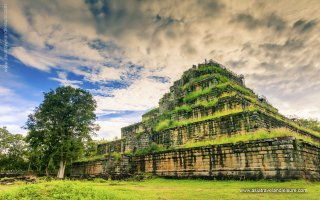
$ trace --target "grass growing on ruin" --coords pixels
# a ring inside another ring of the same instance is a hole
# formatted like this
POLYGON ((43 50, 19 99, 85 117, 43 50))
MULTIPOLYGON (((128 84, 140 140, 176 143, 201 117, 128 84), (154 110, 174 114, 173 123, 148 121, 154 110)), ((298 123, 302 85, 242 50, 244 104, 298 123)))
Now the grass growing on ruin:
POLYGON ((218 101, 218 98, 215 98, 210 101, 198 101, 192 106, 195 107, 199 106, 207 108, 208 107, 212 107, 216 105, 217 105, 218 101))
POLYGON ((104 155, 96 155, 98 156, 94 156, 82 158, 75 161, 73 162, 86 162, 91 161, 100 160, 104 158, 104 155))
POLYGON ((165 120, 160 121, 155 128, 156 131, 160 131, 164 129, 169 127, 170 125, 170 120, 169 119, 165 119, 165 120))
POLYGON ((185 89, 190 87, 191 84, 192 86, 192 84, 200 82, 214 76, 211 75, 213 74, 206 74, 201 76, 191 79, 193 80, 189 80, 191 81, 187 83, 182 87, 185 89))
POLYGON ((245 108, 236 108, 222 111, 216 112, 211 115, 203 117, 196 119, 191 119, 180 121, 172 121, 169 119, 164 119, 159 122, 155 128, 155 131, 160 131, 169 128, 171 128, 186 125, 194 123, 211 119, 217 118, 228 115, 240 113, 245 111, 249 111, 251 112, 256 111, 259 109, 254 106, 249 106, 245 108))
POLYGON ((192 92, 183 98, 183 102, 187 103, 193 101, 201 96, 207 95, 208 94, 215 88, 219 89, 221 92, 225 92, 226 91, 228 86, 232 87, 234 90, 238 91, 243 94, 248 96, 255 97, 257 97, 256 96, 253 91, 249 89, 239 85, 226 77, 222 75, 218 74, 214 75, 221 81, 218 85, 209 87, 201 90, 192 92))
POLYGON ((263 113, 264 113, 273 117, 280 121, 282 121, 289 124, 293 127, 297 129, 298 130, 304 131, 309 133, 310 134, 319 138, 320 138, 320 132, 315 131, 301 126, 290 120, 281 116, 282 115, 271 113, 266 113, 262 110, 259 111, 263 113))
POLYGON ((208 94, 212 91, 213 87, 210 87, 206 88, 202 90, 197 91, 190 93, 185 97, 183 98, 183 102, 190 102, 196 99, 201 96, 208 94))
POLYGON ((158 178, 141 181, 106 181, 100 179, 96 181, 57 181, 38 183, 40 184, 7 187, 3 190, 1 190, 4 186, 0 186, 0 195, 0 200, 11 200, 15 199, 34 200, 43 200, 59 199, 63 200, 76 199, 111 199, 121 199, 125 200, 129 199, 150 200, 158 199, 167 200, 183 200, 232 199, 244 200, 251 199, 275 199, 279 200, 294 199, 302 199, 315 200, 319 198, 320 188, 320 182, 309 182, 302 180, 285 182, 265 181, 232 181, 192 180, 185 180, 163 179, 158 178), (307 189, 307 193, 241 193, 239 189, 247 189, 250 188, 302 188, 307 189))
POLYGON ((221 136, 214 139, 210 140, 195 142, 190 142, 183 145, 180 147, 193 147, 204 146, 221 144, 232 143, 242 142, 246 141, 264 139, 280 137, 291 136, 296 138, 297 139, 301 139, 312 144, 319 146, 319 143, 313 141, 311 138, 304 136, 298 134, 285 128, 278 128, 276 129, 272 129, 268 131, 268 130, 261 129, 250 133, 238 134, 230 136, 221 136))
POLYGON ((222 111, 216 112, 211 115, 203 117, 197 119, 193 119, 180 121, 172 122, 172 124, 170 127, 170 128, 173 127, 181 126, 189 124, 194 123, 211 119, 216 118, 217 118, 228 115, 239 113, 246 111, 253 111, 257 110, 257 108, 253 106, 249 106, 244 109, 242 108, 236 108, 222 111))
POLYGON ((170 114, 184 112, 191 112, 192 110, 191 106, 187 105, 183 105, 179 107, 174 107, 176 108, 172 111, 168 113, 170 114))

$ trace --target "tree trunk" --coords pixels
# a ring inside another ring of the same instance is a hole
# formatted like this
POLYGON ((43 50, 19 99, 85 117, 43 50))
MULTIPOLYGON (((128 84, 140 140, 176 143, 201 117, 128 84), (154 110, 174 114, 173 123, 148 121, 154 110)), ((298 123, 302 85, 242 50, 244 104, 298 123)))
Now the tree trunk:
POLYGON ((61 160, 60 163, 59 170, 58 171, 57 178, 62 179, 64 178, 65 167, 66 165, 66 161, 61 160))
POLYGON ((28 172, 30 172, 31 166, 31 161, 29 161, 28 170, 28 172))
POLYGON ((49 177, 48 166, 46 166, 45 171, 47 177, 49 177))

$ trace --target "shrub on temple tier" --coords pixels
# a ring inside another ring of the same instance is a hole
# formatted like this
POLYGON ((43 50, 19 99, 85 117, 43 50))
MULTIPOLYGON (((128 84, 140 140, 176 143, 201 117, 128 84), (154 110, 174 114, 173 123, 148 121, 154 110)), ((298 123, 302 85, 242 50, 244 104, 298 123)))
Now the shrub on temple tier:
POLYGON ((168 119, 165 119, 159 122, 155 128, 155 131, 159 132, 160 131, 166 129, 189 124, 197 122, 204 121, 210 119, 217 118, 228 115, 239 113, 246 111, 251 111, 249 112, 257 111, 258 109, 258 108, 252 105, 245 108, 236 108, 213 113, 214 114, 196 119, 185 120, 181 121, 172 121, 168 119))
POLYGON ((212 74, 207 74, 200 76, 193 79, 189 82, 184 85, 183 88, 183 89, 187 89, 188 88, 193 84, 197 83, 210 78, 210 77, 214 77, 213 76, 212 74))
POLYGON ((152 143, 151 145, 147 147, 142 149, 138 149, 134 154, 135 155, 144 155, 152 153, 166 150, 166 148, 165 148, 161 145, 160 144, 152 143))
POLYGON ((196 99, 201 96, 208 94, 212 91, 213 87, 208 87, 208 88, 201 90, 190 93, 185 97, 183 98, 183 102, 190 102, 196 99))
POLYGON ((121 158, 121 154, 118 152, 114 152, 110 155, 114 158, 115 161, 119 161, 121 158))
POLYGON ((237 134, 230 136, 222 136, 214 138, 214 139, 197 142, 188 142, 183 145, 179 146, 183 148, 185 147, 189 148, 190 147, 195 147, 213 145, 230 143, 234 143, 247 141, 264 139, 291 136, 297 138, 295 139, 300 139, 304 141, 308 142, 317 146, 319 146, 319 143, 315 142, 310 138, 306 136, 303 136, 297 133, 285 128, 277 128, 269 130, 263 129, 262 129, 252 132, 249 133, 237 134))
POLYGON ((155 130, 156 131, 160 131, 169 127, 170 125, 170 120, 168 119, 166 119, 161 121, 156 125, 155 130))

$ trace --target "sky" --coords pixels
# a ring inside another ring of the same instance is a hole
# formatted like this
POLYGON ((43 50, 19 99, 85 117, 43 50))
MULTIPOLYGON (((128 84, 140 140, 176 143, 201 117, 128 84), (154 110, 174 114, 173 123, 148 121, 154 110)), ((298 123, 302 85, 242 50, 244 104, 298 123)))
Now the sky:
POLYGON ((284 115, 320 119, 320 11, 320 1, 302 0, 251 1, 247 0, 163 0, 159 1, 127 0, 27 0, 9 0, 1 2, 7 5, 6 13, 1 6, 1 39, 0 62, 4 63, 4 36, 7 36, 7 69, 1 65, 0 72, 0 126, 6 126, 10 132, 27 134, 23 128, 28 116, 43 100, 43 93, 55 88, 68 85, 89 91, 97 102, 97 123, 101 126, 97 138, 112 139, 120 136, 120 128, 140 121, 142 114, 158 105, 158 101, 174 82, 180 78, 183 72, 195 64, 203 63, 205 59, 212 59, 226 66, 232 71, 244 75, 246 85, 260 95, 264 95, 284 115), (2 31, 7 27, 7 32, 2 31))

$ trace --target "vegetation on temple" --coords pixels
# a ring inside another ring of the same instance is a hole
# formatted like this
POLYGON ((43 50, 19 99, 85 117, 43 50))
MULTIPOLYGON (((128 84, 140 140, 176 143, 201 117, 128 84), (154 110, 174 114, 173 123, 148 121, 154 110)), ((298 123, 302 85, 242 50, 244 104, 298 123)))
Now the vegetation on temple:
POLYGON ((211 140, 207 140, 196 142, 190 142, 186 143, 180 147, 195 147, 213 145, 221 144, 232 143, 234 144, 238 142, 242 142, 256 140, 272 138, 285 137, 294 137, 301 140, 306 141, 317 146, 320 146, 320 144, 314 141, 308 137, 306 136, 299 135, 292 131, 288 129, 284 128, 275 128, 277 129, 272 129, 268 130, 262 129, 252 132, 249 133, 237 134, 229 136, 221 136, 211 140))
POLYGON ((100 160, 104 161, 110 159, 120 164, 124 154, 130 156, 138 156, 177 149, 256 140, 289 136, 319 146, 320 134, 320 121, 313 119, 297 119, 293 121, 283 116, 263 98, 257 95, 251 90, 245 87, 242 78, 218 65, 210 63, 200 65, 184 73, 181 79, 177 81, 167 94, 160 100, 159 107, 155 108, 144 114, 142 122, 123 128, 123 139, 111 141, 93 141, 91 137, 96 127, 94 123, 95 117, 93 112, 96 106, 92 96, 85 91, 68 87, 45 93, 44 101, 29 117, 26 127, 29 131, 26 138, 20 135, 13 135, 4 128, 0 129, 0 144, 6 144, 10 142, 16 145, 0 145, 0 170, 22 170, 31 169, 38 172, 58 171, 61 178, 64 168, 70 166, 66 163, 82 163, 100 160), (281 128, 272 127, 276 121, 276 126, 281 128))
POLYGON ((316 119, 309 118, 309 119, 298 118, 296 121, 296 123, 300 125, 300 126, 305 128, 309 130, 311 130, 315 132, 320 133, 320 121, 316 119))

